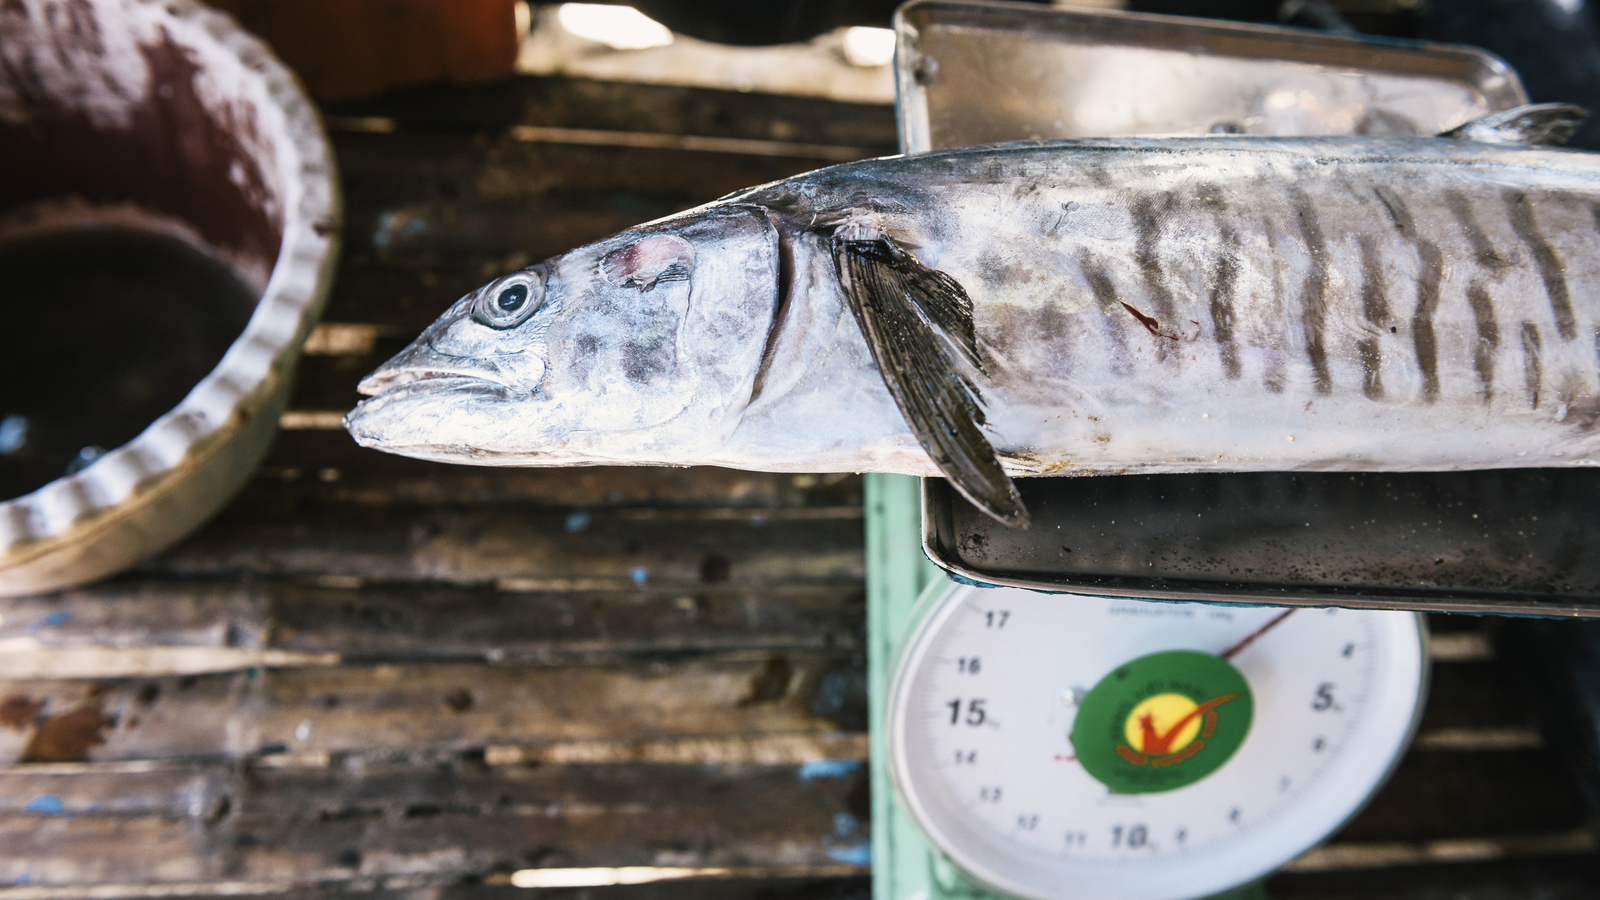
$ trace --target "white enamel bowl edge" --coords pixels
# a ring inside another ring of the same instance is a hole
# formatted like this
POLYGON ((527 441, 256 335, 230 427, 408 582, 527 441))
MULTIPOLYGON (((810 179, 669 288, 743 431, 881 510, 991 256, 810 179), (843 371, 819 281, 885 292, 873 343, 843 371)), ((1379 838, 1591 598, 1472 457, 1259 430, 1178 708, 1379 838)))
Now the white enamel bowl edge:
MULTIPOLYGON (((0 48, 6 54, 28 54, 26 42, 95 50, 95 58, 59 75, 65 82, 55 97, 63 104, 84 103, 68 112, 91 121, 133 117, 128 107, 171 89, 157 79, 150 52, 156 43, 193 65, 193 88, 210 118, 238 129, 240 149, 259 170, 267 196, 254 198, 282 235, 275 254, 261 260, 265 285, 250 320, 219 362, 179 403, 131 440, 81 470, 0 505, 0 596, 35 594, 77 585, 109 575, 175 543, 220 509, 243 484, 269 447, 285 404, 301 345, 318 317, 333 282, 340 214, 333 158, 316 112, 293 75, 263 44, 224 15, 191 0, 93 0, 88 5, 22 0, 19 18, 13 19, 0 48), (146 97, 97 87, 120 78, 142 84, 146 97), (82 34, 84 12, 93 17, 94 44, 59 33, 70 26, 82 34)), ((16 85, 0 85, 0 118, 27 105, 15 103, 16 85)))

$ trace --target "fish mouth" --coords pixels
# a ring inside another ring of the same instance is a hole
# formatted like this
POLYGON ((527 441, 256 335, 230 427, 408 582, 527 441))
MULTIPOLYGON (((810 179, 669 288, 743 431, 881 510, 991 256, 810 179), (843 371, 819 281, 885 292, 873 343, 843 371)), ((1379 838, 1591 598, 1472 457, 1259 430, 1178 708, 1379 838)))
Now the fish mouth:
POLYGON ((502 395, 513 392, 509 386, 474 374, 424 370, 393 373, 372 373, 358 385, 358 391, 371 398, 398 399, 403 397, 447 392, 502 395))
POLYGON ((362 382, 361 390, 369 396, 343 417, 342 425, 360 445, 408 455, 427 455, 432 445, 424 438, 420 439, 416 422, 436 421, 440 404, 453 405, 479 398, 499 405, 513 392, 509 387, 472 375, 424 370, 409 370, 392 373, 377 373, 362 382))
POLYGON ((435 339, 425 335, 362 379, 357 386, 358 393, 373 397, 416 383, 429 383, 434 388, 445 387, 436 382, 479 381, 516 392, 521 386, 515 362, 524 356, 525 351, 481 355, 448 353, 435 346, 435 339))
POLYGON ((510 384, 490 377, 480 369, 458 369, 446 366, 424 368, 380 369, 369 374, 358 383, 357 392, 369 397, 376 397, 410 387, 414 393, 424 390, 473 390, 475 385, 484 389, 498 389, 499 393, 514 390, 510 384))

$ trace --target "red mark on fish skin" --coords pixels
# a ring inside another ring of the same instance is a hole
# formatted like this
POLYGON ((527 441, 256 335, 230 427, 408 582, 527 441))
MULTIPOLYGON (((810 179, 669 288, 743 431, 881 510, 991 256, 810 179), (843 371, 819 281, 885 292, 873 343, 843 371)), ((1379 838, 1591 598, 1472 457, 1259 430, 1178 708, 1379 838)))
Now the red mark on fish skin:
POLYGON ((647 293, 661 280, 687 280, 692 269, 694 260, 694 248, 686 241, 673 235, 651 235, 606 255, 601 263, 601 271, 607 281, 615 285, 633 287, 647 293))
POLYGON ((1144 314, 1125 302, 1118 302, 1131 314, 1154 336, 1175 341, 1180 340, 1177 336, 1164 333, 1160 329, 1160 322, 1153 317, 1144 314))

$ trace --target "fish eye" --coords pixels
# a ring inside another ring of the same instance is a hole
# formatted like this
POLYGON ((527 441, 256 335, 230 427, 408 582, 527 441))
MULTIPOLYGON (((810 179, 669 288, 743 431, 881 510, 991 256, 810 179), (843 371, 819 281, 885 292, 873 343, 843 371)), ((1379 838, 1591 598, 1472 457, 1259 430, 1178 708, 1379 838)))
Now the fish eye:
POLYGON ((527 301, 528 290, 525 284, 515 284, 501 290, 496 299, 496 305, 500 311, 510 314, 514 313, 527 301))
POLYGON ((493 283, 482 291, 473 305, 471 314, 475 321, 496 329, 507 329, 522 324, 542 305, 545 284, 543 272, 537 268, 519 272, 493 283))

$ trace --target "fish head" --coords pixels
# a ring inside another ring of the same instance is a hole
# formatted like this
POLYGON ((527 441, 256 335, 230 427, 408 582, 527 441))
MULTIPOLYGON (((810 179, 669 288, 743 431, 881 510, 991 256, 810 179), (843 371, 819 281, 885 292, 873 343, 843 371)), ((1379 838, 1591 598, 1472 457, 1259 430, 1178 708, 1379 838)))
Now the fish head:
POLYGON ((408 347, 365 378, 358 388, 369 396, 344 421, 357 443, 395 453, 443 461, 517 465, 608 463, 686 464, 724 445, 749 402, 780 296, 779 232, 761 209, 715 206, 631 230, 502 277, 464 296, 408 347))

